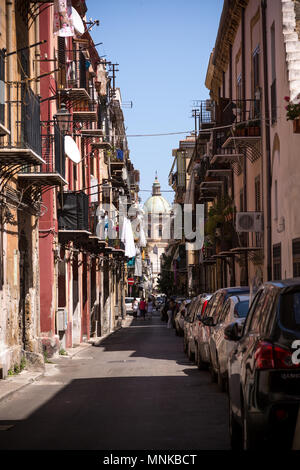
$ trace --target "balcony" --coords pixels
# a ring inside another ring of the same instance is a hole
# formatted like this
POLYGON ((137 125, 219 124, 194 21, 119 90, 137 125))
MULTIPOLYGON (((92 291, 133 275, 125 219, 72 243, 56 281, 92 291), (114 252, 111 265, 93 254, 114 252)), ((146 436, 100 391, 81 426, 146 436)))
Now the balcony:
POLYGON ((58 207, 57 213, 58 221, 59 237, 62 242, 68 242, 69 240, 78 241, 84 241, 88 240, 89 235, 93 235, 89 227, 89 217, 88 196, 82 191, 77 192, 73 191, 63 192, 58 195, 58 207))
POLYGON ((66 98, 76 103, 76 101, 91 101, 95 100, 96 96, 96 91, 94 85, 92 81, 88 79, 87 62, 83 52, 75 48, 74 47, 73 54, 73 60, 66 65, 66 72, 65 85, 64 89, 62 93, 66 98))
POLYGON ((97 120, 97 104, 94 100, 89 102, 84 100, 81 100, 79 101, 74 102, 73 107, 73 121, 78 122, 96 122, 97 120))
POLYGON ((98 136, 93 138, 91 142, 92 147, 103 150, 110 150, 112 149, 112 145, 110 142, 109 137, 105 136, 98 136))
POLYGON ((260 158, 262 153, 261 142, 261 123, 260 100, 254 100, 250 99, 248 100, 241 100, 232 102, 233 110, 235 117, 231 127, 227 132, 226 138, 221 144, 221 149, 226 149, 231 155, 232 150, 235 149, 235 153, 245 155, 253 163, 260 158))
POLYGON ((30 88, 26 88, 19 84, 17 95, 22 99, 9 103, 12 115, 13 127, 10 135, 3 136, 0 145, 0 166, 16 166, 20 168, 24 165, 40 165, 45 162, 42 157, 40 123, 40 102, 38 97, 34 94, 30 88))
POLYGON ((23 169, 18 175, 18 181, 24 185, 28 183, 28 189, 36 190, 36 188, 62 186, 67 185, 67 181, 65 179, 65 163, 64 136, 60 132, 57 126, 53 127, 49 125, 48 127, 42 127, 41 133, 42 149, 42 156, 44 163, 36 169, 36 167, 23 169))

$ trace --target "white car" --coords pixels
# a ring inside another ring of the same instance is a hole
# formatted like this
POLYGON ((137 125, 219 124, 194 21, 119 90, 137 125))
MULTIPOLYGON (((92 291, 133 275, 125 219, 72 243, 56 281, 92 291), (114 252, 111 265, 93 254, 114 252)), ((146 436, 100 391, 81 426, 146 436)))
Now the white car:
POLYGON ((228 298, 224 304, 216 325, 212 329, 209 341, 211 360, 211 366, 220 386, 221 390, 225 390, 227 382, 227 367, 228 357, 235 345, 234 341, 229 341, 225 339, 224 332, 225 328, 230 324, 236 322, 241 329, 242 327, 248 312, 249 306, 249 295, 243 294, 234 296, 228 298))
POLYGON ((132 304, 134 299, 134 297, 125 297, 126 314, 133 314, 132 304))

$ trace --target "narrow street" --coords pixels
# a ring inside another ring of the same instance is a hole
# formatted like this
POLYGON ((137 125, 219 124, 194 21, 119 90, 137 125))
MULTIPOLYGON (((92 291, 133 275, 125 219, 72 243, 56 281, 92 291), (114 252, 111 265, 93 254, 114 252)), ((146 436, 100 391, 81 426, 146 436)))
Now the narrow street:
POLYGON ((219 391, 216 385, 211 383, 209 372, 201 372, 189 362, 183 352, 182 338, 176 337, 173 329, 168 329, 157 314, 150 320, 128 318, 126 326, 106 339, 98 346, 91 346, 72 358, 61 356, 46 365, 46 374, 40 379, 0 403, 0 449, 117 450, 182 450, 186 449, 201 450, 229 449, 227 406, 227 396, 219 391))

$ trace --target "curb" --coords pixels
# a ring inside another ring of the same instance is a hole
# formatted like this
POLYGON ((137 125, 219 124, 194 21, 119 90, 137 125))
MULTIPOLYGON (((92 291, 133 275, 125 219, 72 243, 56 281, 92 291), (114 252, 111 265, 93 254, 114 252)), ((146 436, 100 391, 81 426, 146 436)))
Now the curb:
MULTIPOLYGON (((28 370, 23 370, 20 374, 0 380, 0 399, 0 403, 5 400, 9 398, 14 394, 31 384, 45 375, 45 370, 37 372, 31 372, 28 370), (5 389, 6 387, 6 391, 1 389, 5 389)), ((79 347, 72 349, 67 349, 67 356, 58 356, 60 357, 64 357, 72 359, 76 355, 86 349, 93 346, 97 346, 108 337, 119 331, 130 324, 130 318, 125 318, 122 326, 117 327, 115 330, 103 336, 98 338, 94 338, 90 339, 87 343, 82 343, 79 347)))
POLYGON ((19 374, 15 377, 11 377, 3 379, 0 383, 0 402, 1 402, 9 398, 14 394, 23 389, 45 375, 45 371, 37 372, 34 373, 26 370, 19 374), (1 390, 2 386, 8 389, 5 391, 1 390), (24 382, 21 381, 23 378, 24 382))

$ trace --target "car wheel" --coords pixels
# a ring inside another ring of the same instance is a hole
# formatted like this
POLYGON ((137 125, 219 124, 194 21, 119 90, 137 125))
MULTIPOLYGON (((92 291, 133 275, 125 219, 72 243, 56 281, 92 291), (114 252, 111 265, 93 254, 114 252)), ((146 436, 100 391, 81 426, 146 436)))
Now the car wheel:
POLYGON ((241 427, 237 422, 233 414, 232 409, 231 400, 229 400, 229 428, 230 440, 231 448, 234 450, 242 450, 243 446, 243 431, 241 427))

